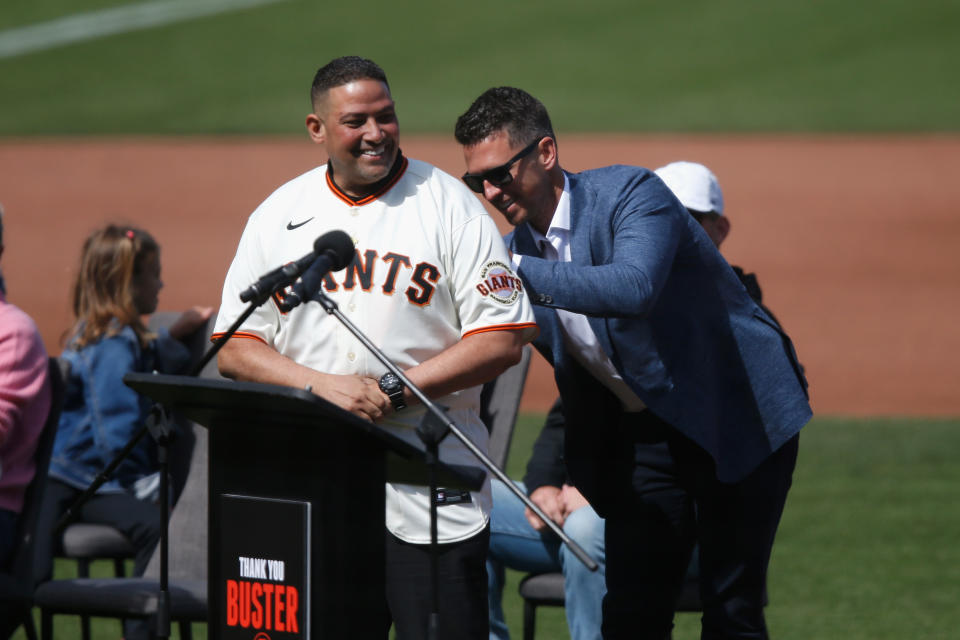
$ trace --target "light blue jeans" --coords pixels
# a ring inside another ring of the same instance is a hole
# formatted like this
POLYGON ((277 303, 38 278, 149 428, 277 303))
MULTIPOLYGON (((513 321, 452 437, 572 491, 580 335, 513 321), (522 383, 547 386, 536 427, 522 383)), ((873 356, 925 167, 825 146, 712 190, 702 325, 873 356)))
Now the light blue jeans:
MULTIPOLYGON (((492 482, 493 508, 490 520, 491 527, 490 546, 487 563, 491 640, 510 640, 502 608, 505 568, 526 572, 563 572, 565 581, 566 615, 572 640, 599 640, 601 636, 602 600, 606 590, 605 582, 604 523, 590 506, 582 507, 568 516, 563 527, 564 532, 580 545, 600 566, 596 572, 589 571, 557 537, 548 530, 542 534, 533 529, 524 516, 524 504, 506 487, 495 478, 492 482)), ((524 484, 517 483, 521 490, 526 493, 524 484)))

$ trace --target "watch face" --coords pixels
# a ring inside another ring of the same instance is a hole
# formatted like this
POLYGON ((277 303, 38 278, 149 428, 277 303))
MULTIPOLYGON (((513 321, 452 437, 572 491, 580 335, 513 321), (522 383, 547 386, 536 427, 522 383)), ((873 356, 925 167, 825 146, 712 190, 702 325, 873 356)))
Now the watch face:
POLYGON ((391 403, 394 407, 398 411, 406 407, 406 404, 403 399, 403 394, 404 386, 399 377, 391 372, 387 372, 379 379, 379 387, 381 391, 389 396, 391 403))
POLYGON ((383 392, 388 394, 398 390, 402 387, 398 377, 389 371, 380 378, 379 383, 380 388, 383 392))

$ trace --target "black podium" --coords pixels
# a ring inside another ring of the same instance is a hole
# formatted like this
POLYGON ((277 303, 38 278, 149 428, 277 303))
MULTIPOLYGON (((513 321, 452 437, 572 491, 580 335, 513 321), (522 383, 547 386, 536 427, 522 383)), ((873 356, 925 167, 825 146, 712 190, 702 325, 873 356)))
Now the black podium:
MULTIPOLYGON (((209 522, 208 567, 209 637, 213 639, 346 638, 383 637, 384 633, 377 615, 384 598, 384 483, 388 481, 428 485, 424 451, 304 390, 269 385, 156 374, 132 374, 124 378, 129 386, 184 417, 209 428, 209 522)), ((441 486, 479 490, 486 473, 476 468, 440 464, 438 471, 441 486)))

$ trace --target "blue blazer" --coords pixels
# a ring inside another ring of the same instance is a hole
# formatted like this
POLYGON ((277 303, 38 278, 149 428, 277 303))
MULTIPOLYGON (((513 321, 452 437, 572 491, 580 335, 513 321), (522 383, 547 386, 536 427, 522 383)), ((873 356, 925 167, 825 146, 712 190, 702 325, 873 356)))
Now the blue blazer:
POLYGON ((615 166, 568 175, 571 193, 571 263, 542 260, 527 224, 521 224, 506 238, 514 254, 523 254, 518 272, 532 300, 540 333, 535 345, 553 365, 568 424, 566 459, 571 478, 600 512, 612 488, 606 476, 613 432, 621 412, 619 401, 566 352, 555 308, 584 313, 605 352, 624 380, 654 414, 690 438, 713 457, 719 480, 730 483, 741 479, 803 427, 812 416, 806 393, 806 381, 789 338, 749 294, 702 229, 654 173, 639 167, 615 166))

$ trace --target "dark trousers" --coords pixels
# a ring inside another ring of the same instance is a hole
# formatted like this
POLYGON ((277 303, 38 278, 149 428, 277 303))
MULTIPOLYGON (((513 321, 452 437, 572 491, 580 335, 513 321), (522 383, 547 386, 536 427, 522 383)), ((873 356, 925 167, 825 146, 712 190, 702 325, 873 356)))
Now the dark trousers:
POLYGON ((17 545, 17 527, 19 514, 9 510, 0 508, 0 569, 5 570, 8 566, 12 555, 17 545))
MULTIPOLYGON (((122 532, 132 543, 136 549, 134 575, 142 575, 159 539, 160 529, 160 514, 158 505, 139 500, 127 493, 94 494, 80 509, 77 521, 110 525, 122 532)), ((54 531, 57 521, 82 491, 50 477, 47 483, 37 525, 35 572, 44 579, 51 577, 53 557, 59 550, 59 537, 54 531)))
POLYGON ((699 543, 700 590, 703 603, 702 640, 736 638, 767 639, 763 610, 766 594, 766 575, 773 543, 791 481, 798 448, 798 435, 786 443, 744 479, 731 485, 717 481, 713 460, 704 450, 647 411, 625 416, 620 427, 620 457, 614 462, 618 484, 631 489, 606 521, 607 593, 603 603, 603 638, 647 638, 661 640, 670 637, 675 607, 695 543, 699 543))
MULTIPOLYGON (((134 560, 134 576, 142 576, 158 542, 160 533, 160 514, 158 505, 143 501, 127 493, 94 494, 80 509, 77 521, 110 525, 122 532, 132 543, 137 551, 134 560)), ((47 580, 52 576, 53 556, 59 551, 60 536, 54 529, 60 517, 73 503, 82 491, 50 477, 45 488, 42 506, 38 517, 34 567, 35 575, 47 580)), ((146 621, 128 620, 124 622, 124 635, 127 640, 147 638, 149 629, 146 621)))
MULTIPOLYGON (((489 632, 487 586, 485 562, 489 541, 489 525, 478 534, 464 541, 439 545, 439 614, 438 639, 487 640, 489 632)), ((422 640, 427 638, 428 621, 433 608, 431 584, 430 545, 412 544, 404 542, 386 532, 386 592, 385 631, 393 622, 397 640, 422 640)))
MULTIPOLYGON (((17 529, 18 513, 5 509, 0 509, 0 570, 7 570, 12 561, 12 556, 17 544, 17 529)), ((0 602, 0 639, 6 640, 20 624, 24 611, 20 606, 5 602, 0 602)))

